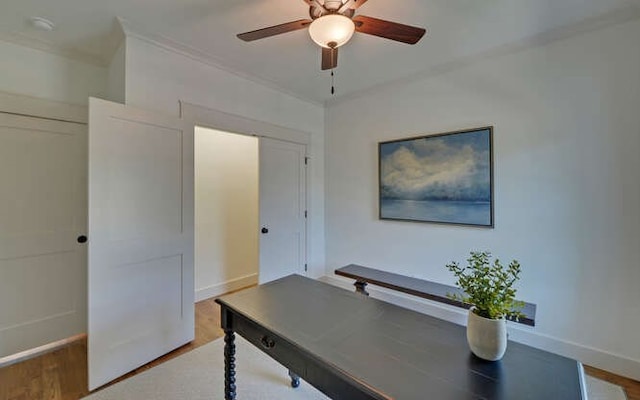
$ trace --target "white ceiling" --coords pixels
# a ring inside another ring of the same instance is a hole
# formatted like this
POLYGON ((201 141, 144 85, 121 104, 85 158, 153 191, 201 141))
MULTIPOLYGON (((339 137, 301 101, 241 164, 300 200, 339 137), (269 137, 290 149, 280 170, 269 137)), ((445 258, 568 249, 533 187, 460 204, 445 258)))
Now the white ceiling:
POLYGON ((79 57, 104 65, 113 52, 115 17, 125 18, 137 31, 161 36, 210 59, 212 63, 255 79, 307 100, 319 103, 359 92, 375 86, 434 71, 491 54, 549 40, 620 21, 640 17, 640 0, 370 0, 356 12, 360 14, 427 28, 428 34, 416 45, 412 46, 357 33, 349 43, 340 48, 339 65, 336 71, 336 95, 331 97, 329 71, 320 71, 320 50, 303 30, 248 43, 234 37, 238 33, 308 17, 308 7, 303 0, 2 0, 0 19, 0 38, 79 57), (49 33, 35 31, 28 23, 29 16, 45 17, 56 23, 56 29, 49 33))

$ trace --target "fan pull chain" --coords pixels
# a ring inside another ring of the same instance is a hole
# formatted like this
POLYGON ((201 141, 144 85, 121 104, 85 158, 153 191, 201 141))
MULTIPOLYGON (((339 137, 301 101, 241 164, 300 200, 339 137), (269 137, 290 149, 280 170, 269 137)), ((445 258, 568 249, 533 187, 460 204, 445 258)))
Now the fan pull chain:
POLYGON ((335 94, 334 77, 334 71, 335 70, 331 69, 331 94, 333 95, 335 94))

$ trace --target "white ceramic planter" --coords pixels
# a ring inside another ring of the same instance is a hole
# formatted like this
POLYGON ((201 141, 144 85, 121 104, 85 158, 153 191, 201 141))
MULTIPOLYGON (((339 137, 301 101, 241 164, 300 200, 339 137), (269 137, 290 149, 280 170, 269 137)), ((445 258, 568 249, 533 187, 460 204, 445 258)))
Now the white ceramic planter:
POLYGON ((507 338, 506 321, 504 318, 500 319, 491 319, 485 318, 474 313, 473 308, 469 310, 467 328, 467 340, 470 348, 473 353, 480 358, 491 361, 501 360, 506 350, 507 344, 507 338))

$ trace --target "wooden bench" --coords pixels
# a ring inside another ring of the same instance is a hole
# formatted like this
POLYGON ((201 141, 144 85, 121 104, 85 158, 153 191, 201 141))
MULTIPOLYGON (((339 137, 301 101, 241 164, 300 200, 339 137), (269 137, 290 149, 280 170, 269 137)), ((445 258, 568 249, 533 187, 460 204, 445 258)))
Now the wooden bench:
MULTIPOLYGON (((447 294, 464 294, 462 290, 456 287, 388 272, 353 264, 351 264, 335 270, 335 274, 356 280, 354 284, 357 292, 368 295, 366 288, 367 284, 371 284, 375 285, 431 300, 467 309, 472 305, 450 299, 447 294)), ((535 322, 536 304, 526 303, 520 311, 525 315, 517 320, 510 318, 512 321, 531 326, 535 326, 535 322)))

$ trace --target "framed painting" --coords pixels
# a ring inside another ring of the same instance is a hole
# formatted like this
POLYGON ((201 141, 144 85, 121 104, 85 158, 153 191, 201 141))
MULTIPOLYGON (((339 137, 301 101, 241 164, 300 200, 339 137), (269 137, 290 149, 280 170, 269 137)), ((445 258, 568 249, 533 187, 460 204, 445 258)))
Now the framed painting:
POLYGON ((493 198, 493 127, 483 127, 473 129, 383 142, 379 143, 379 218, 384 219, 414 221, 487 227, 494 227, 493 198))

